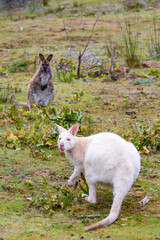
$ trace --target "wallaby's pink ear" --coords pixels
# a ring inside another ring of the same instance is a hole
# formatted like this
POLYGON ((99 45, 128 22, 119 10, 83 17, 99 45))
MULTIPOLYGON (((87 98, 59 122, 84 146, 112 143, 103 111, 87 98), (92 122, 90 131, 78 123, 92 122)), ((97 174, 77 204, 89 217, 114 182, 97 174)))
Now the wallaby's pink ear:
POLYGON ((77 124, 73 125, 68 131, 70 133, 74 136, 76 135, 79 129, 79 125, 77 124))
POLYGON ((42 55, 40 52, 39 57, 41 61, 45 60, 44 55, 43 57, 43 53, 42 55))
POLYGON ((52 61, 51 60, 53 56, 51 53, 47 58, 48 61, 52 61))
POLYGON ((55 124, 57 129, 59 132, 60 133, 64 131, 66 131, 66 129, 62 127, 57 124, 55 124))

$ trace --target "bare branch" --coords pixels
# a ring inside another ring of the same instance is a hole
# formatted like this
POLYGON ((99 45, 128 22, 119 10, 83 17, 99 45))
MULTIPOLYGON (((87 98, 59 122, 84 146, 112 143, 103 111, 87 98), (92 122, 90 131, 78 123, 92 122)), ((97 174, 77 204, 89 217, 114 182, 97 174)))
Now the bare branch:
POLYGON ((99 16, 97 16, 96 20, 92 28, 92 30, 88 38, 88 40, 84 49, 81 55, 81 58, 83 56, 90 42, 94 29, 99 18, 99 16))

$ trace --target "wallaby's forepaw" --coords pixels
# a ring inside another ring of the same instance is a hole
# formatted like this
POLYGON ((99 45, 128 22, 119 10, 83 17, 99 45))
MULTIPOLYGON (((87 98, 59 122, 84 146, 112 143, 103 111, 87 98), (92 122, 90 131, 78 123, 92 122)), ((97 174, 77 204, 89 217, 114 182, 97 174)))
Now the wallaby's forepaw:
POLYGON ((68 181, 68 186, 73 186, 74 184, 74 180, 70 179, 68 181))
POLYGON ((79 179, 80 178, 75 178, 72 180, 73 179, 70 180, 69 178, 68 185, 69 186, 74 186, 74 189, 76 189, 78 185, 79 179))
POLYGON ((85 200, 90 203, 95 204, 98 202, 96 200, 91 198, 88 196, 89 197, 85 197, 85 200))

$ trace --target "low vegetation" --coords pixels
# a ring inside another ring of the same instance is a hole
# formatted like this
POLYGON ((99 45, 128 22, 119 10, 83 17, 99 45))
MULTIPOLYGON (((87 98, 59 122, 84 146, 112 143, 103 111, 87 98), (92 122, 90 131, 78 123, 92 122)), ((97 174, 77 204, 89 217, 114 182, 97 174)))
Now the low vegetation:
POLYGON ((112 3, 108 1, 68 1, 49 1, 27 3, 25 8, 14 8, 0 13, 0 28, 1 34, 0 49, 1 53, 0 78, 0 190, 1 197, 0 202, 0 226, 1 230, 0 238, 5 239, 65 239, 156 239, 160 239, 159 224, 159 192, 160 120, 159 115, 160 95, 159 34, 158 23, 159 1, 127 1, 123 3, 117 0, 112 3), (87 233, 83 231, 86 226, 99 219, 85 218, 77 218, 77 215, 100 214, 100 220, 108 214, 112 201, 112 192, 110 187, 98 186, 98 205, 87 204, 82 197, 82 193, 87 193, 88 189, 83 174, 76 189, 67 187, 67 182, 73 170, 73 166, 57 148, 57 139, 58 133, 55 127, 55 123, 68 128, 77 121, 80 126, 79 136, 87 136, 102 131, 114 132, 134 143, 141 154, 142 167, 138 178, 124 201, 118 220, 110 226, 87 233), (27 111, 22 107, 13 104, 13 99, 26 102, 26 94, 29 79, 35 72, 39 64, 38 55, 41 51, 45 55, 53 53, 52 67, 56 92, 54 104, 43 108, 33 107, 31 111, 27 111), (83 53, 79 75, 77 80, 78 64, 78 57, 83 53), (139 203, 146 195, 149 200, 145 205, 139 203), (138 28, 134 24, 137 18, 138 9, 138 28), (97 13, 100 15, 96 23, 97 13))

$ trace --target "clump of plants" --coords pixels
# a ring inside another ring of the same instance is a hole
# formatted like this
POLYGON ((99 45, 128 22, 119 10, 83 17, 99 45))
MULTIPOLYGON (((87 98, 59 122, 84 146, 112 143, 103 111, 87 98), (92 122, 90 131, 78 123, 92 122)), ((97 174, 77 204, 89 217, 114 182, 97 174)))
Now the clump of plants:
POLYGON ((143 1, 133 0, 126 0, 125 2, 124 0, 124 5, 127 10, 135 10, 140 9, 144 7, 145 7, 145 3, 143 1))
POLYGON ((67 107, 65 109, 64 108, 62 113, 62 111, 58 112, 57 112, 54 107, 52 110, 53 114, 56 117, 54 118, 50 118, 49 113, 47 113, 46 109, 45 112, 47 116, 50 120, 55 122, 56 123, 65 127, 65 128, 69 128, 71 125, 72 124, 78 123, 81 124, 82 118, 82 112, 79 108, 78 111, 73 111, 71 108, 67 107))
POLYGON ((12 61, 9 67, 9 70, 7 70, 11 73, 21 72, 25 71, 28 67, 28 61, 24 59, 22 59, 18 60, 12 61))
POLYGON ((59 64, 55 67, 58 80, 62 82, 72 82, 74 80, 75 76, 74 70, 75 68, 74 64, 70 63, 65 63, 62 69, 59 64))
POLYGON ((158 124, 150 125, 136 125, 135 128, 128 132, 123 136, 125 139, 134 143, 138 150, 143 150, 141 151, 148 149, 146 152, 143 153, 149 153, 150 150, 155 150, 159 151, 160 149, 160 140, 159 136, 160 130, 160 124, 156 123, 158 124))
POLYGON ((43 180, 40 184, 39 183, 38 190, 40 194, 38 196, 34 196, 31 205, 35 207, 41 211, 50 215, 53 215, 56 210, 59 209, 67 209, 65 208, 70 207, 73 205, 73 201, 75 197, 74 193, 64 186, 60 184, 58 185, 53 185, 51 186, 43 176, 43 180))
POLYGON ((148 75, 155 76, 159 79, 160 79, 160 69, 156 68, 151 68, 148 73, 148 75))
POLYGON ((32 111, 26 111, 26 110, 13 105, 7 112, 1 112, 2 119, 4 119, 2 123, 7 124, 14 124, 14 128, 6 128, 6 130, 0 133, 0 146, 4 146, 9 148, 16 149, 27 147, 31 150, 33 156, 38 156, 43 158, 47 157, 45 153, 45 148, 54 148, 57 144, 57 139, 58 133, 55 127, 54 122, 68 129, 72 124, 79 123, 81 127, 80 128, 81 133, 85 134, 92 129, 92 123, 90 119, 83 115, 81 110, 76 111, 71 109, 71 108, 66 106, 62 106, 62 109, 58 110, 54 108, 43 109, 39 108, 33 108, 32 111), (5 114, 5 119, 3 118, 5 114))
POLYGON ((123 25, 123 26, 120 24, 122 32, 123 41, 124 45, 124 56, 126 64, 130 67, 139 67, 140 65, 140 60, 138 54, 138 42, 139 34, 138 23, 136 19, 135 18, 131 24, 127 19, 125 22, 123 25))
POLYGON ((56 210, 61 209, 65 209, 69 207, 69 209, 73 206, 74 202, 74 199, 77 199, 80 203, 82 199, 81 193, 83 192, 83 193, 88 195, 89 193, 89 188, 85 178, 83 174, 81 174, 80 180, 73 186, 74 187, 69 189, 69 188, 61 184, 54 184, 54 185, 46 180, 46 178, 42 177, 42 180, 35 184, 32 180, 26 180, 25 183, 27 186, 33 189, 38 189, 38 194, 37 191, 36 191, 31 200, 31 206, 35 207, 41 211, 50 215, 53 215, 56 210))

